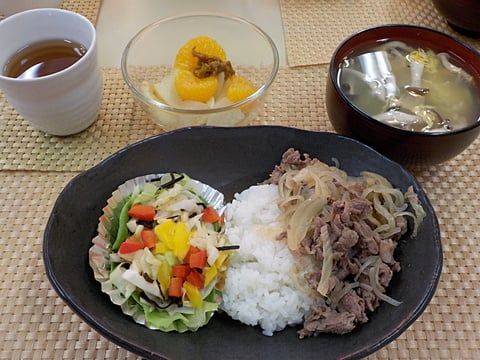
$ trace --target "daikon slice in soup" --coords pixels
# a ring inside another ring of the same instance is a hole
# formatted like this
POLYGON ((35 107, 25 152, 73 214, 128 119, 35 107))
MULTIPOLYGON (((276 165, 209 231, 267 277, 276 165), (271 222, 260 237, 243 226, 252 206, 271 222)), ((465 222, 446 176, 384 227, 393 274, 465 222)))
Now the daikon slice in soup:
POLYGON ((407 130, 421 132, 449 132, 467 127, 480 120, 480 93, 473 77, 460 65, 460 61, 446 52, 436 52, 430 49, 413 46, 399 41, 387 41, 343 60, 338 69, 337 82, 344 95, 359 109, 376 119, 391 126, 407 130))

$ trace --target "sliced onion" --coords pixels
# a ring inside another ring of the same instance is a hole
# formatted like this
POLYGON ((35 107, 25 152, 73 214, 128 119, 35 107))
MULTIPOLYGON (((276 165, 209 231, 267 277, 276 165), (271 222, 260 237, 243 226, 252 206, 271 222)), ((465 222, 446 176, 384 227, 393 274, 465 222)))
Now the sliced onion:
POLYGON ((330 278, 332 273, 333 267, 333 253, 328 226, 324 225, 321 229, 321 234, 320 234, 323 246, 323 261, 322 266, 321 277, 319 283, 317 287, 317 291, 323 296, 327 297, 330 289, 330 278))
POLYGON ((158 285, 155 282, 151 283, 147 282, 139 273, 132 269, 128 269, 123 273, 122 277, 127 281, 136 286, 144 291, 152 294, 158 297, 160 297, 161 296, 158 285))
POLYGON ((338 303, 346 294, 360 285, 360 283, 358 282, 350 282, 352 283, 344 282, 339 282, 338 287, 340 288, 335 287, 333 293, 329 296, 330 302, 331 307, 335 309, 336 308, 338 303))
POLYGON ((175 74, 170 74, 165 77, 158 83, 154 85, 156 91, 165 102, 167 104, 174 107, 180 107, 182 100, 175 90, 174 82, 175 82, 175 74))
POLYGON ((389 229, 387 232, 379 234, 380 239, 386 239, 390 238, 399 233, 401 233, 401 231, 400 227, 394 227, 393 229, 389 229))
POLYGON ((376 296, 380 299, 394 306, 398 306, 402 304, 402 302, 394 299, 390 297, 384 293, 385 289, 379 284, 378 279, 378 271, 380 262, 377 262, 376 266, 372 267, 369 272, 369 276, 370 284, 372 287, 372 289, 376 296))
POLYGON ((305 237, 309 229, 314 218, 322 209, 327 203, 327 198, 316 198, 314 199, 306 199, 303 203, 299 204, 289 221, 288 224, 287 236, 289 249, 293 251, 298 249, 298 246, 305 237))
POLYGON ((382 204, 377 193, 375 193, 373 198, 373 202, 374 208, 381 216, 383 216, 388 223, 391 229, 395 228, 396 225, 395 220, 391 213, 382 204))
POLYGON ((379 256, 377 255, 373 256, 370 256, 365 259, 358 272, 354 279, 356 281, 358 280, 360 276, 367 268, 371 266, 379 260, 379 256))
POLYGON ((417 235, 418 229, 421 224, 426 216, 425 210, 423 208, 419 200, 417 195, 413 192, 413 188, 409 186, 409 189, 408 189, 405 197, 413 209, 415 214, 415 216, 414 227, 412 236, 414 237, 417 235))

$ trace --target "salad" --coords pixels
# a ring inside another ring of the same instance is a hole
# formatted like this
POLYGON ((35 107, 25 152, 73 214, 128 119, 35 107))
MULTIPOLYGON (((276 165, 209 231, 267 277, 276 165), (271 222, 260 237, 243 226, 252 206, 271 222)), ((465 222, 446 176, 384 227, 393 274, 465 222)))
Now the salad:
POLYGON ((170 173, 136 178, 125 183, 113 193, 106 206, 98 228, 98 234, 93 240, 94 245, 90 250, 90 264, 97 280, 101 282, 102 291, 108 294, 113 303, 120 305, 124 313, 130 315, 138 322, 150 328, 165 331, 194 331, 207 323, 219 307, 229 257, 236 246, 230 246, 224 233, 223 206, 223 195, 214 189, 183 174, 170 173))

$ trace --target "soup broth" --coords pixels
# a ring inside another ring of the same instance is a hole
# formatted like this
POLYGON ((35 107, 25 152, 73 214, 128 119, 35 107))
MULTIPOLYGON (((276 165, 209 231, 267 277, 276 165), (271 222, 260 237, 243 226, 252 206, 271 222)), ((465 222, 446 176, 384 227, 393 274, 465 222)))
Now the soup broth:
POLYGON ((53 39, 34 43, 24 47, 16 52, 7 62, 3 70, 4 75, 12 78, 29 79, 37 78, 49 75, 65 69, 72 65, 82 57, 87 52, 84 46, 73 41, 62 39, 53 39))
POLYGON ((344 95, 359 109, 378 120, 392 126, 407 130, 423 132, 446 132, 466 127, 480 120, 480 93, 472 76, 454 61, 451 55, 413 46, 397 41, 389 41, 349 58, 345 58, 338 68, 337 82, 344 95))

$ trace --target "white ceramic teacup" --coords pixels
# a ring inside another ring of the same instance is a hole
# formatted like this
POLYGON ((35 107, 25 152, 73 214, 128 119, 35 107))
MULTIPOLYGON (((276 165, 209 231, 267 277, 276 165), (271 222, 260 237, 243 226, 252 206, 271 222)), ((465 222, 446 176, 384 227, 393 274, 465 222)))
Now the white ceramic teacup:
POLYGON ((92 23, 86 18, 79 14, 69 11, 58 9, 33 9, 10 16, 0 22, 0 83, 0 88, 9 102, 16 110, 21 115, 35 127, 49 134, 63 136, 74 134, 86 129, 97 119, 102 97, 103 90, 102 76, 97 57, 96 31, 92 23), (54 39, 67 39, 83 45, 87 51, 79 60, 65 69, 49 75, 32 79, 14 78, 5 76, 3 69, 10 57, 23 47, 41 41, 54 39))

